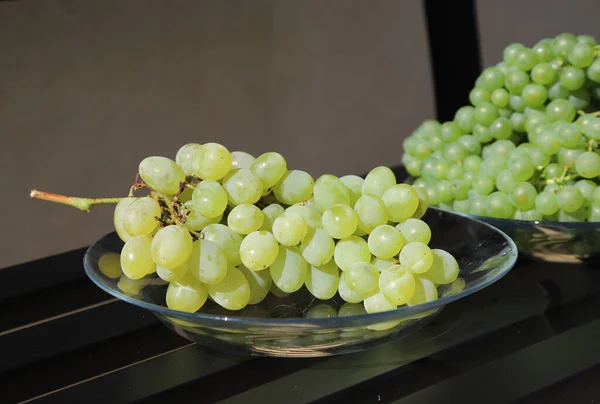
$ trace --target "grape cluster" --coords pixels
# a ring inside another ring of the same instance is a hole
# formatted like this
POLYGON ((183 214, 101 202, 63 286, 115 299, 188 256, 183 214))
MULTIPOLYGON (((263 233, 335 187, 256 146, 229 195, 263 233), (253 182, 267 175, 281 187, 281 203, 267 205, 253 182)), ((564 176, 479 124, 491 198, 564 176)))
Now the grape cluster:
POLYGON ((414 185, 425 189, 432 205, 462 213, 508 219, 559 221, 569 222, 586 221, 600 221, 600 157, 598 150, 600 131, 600 47, 592 36, 562 33, 554 38, 543 39, 531 48, 515 42, 504 49, 502 62, 487 68, 481 73, 469 95, 470 105, 459 108, 452 121, 441 123, 432 119, 425 121, 404 142, 403 163, 410 175, 416 178, 414 185))
POLYGON ((128 280, 138 280, 154 273, 167 283, 166 303, 169 308, 187 312, 198 311, 209 298, 225 309, 236 310, 261 302, 270 292, 277 296, 293 293, 305 286, 316 299, 327 300, 338 294, 347 303, 362 303, 367 313, 394 309, 402 305, 415 305, 438 299, 437 285, 454 283, 459 273, 458 263, 447 251, 429 248, 431 229, 421 218, 428 208, 428 196, 422 189, 406 184, 397 184, 393 172, 387 167, 375 167, 366 177, 322 175, 316 181, 305 171, 289 169, 283 156, 272 151, 256 158, 244 152, 230 152, 219 143, 185 144, 177 153, 175 160, 156 156, 146 158, 139 164, 139 176, 129 196, 119 201, 114 212, 114 225, 118 235, 125 243, 119 256, 103 256, 98 265, 107 276, 116 277, 122 272, 126 278, 119 282, 123 288, 133 287, 128 280), (134 196, 134 191, 147 191, 146 196, 134 196))

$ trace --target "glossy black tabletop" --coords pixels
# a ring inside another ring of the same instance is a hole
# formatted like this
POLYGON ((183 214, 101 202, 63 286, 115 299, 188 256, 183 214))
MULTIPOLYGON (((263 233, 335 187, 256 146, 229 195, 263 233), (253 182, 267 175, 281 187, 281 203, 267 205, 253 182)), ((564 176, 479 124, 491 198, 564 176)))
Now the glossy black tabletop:
POLYGON ((591 267, 525 262, 519 262, 508 275, 490 287, 446 307, 434 321, 413 336, 357 354, 313 359, 285 359, 238 357, 196 346, 159 324, 152 314, 115 299, 101 291, 86 278, 82 266, 83 248, 52 257, 0 270, 0 402, 9 403, 30 400, 61 403, 182 402, 280 403, 328 402, 377 402, 424 403, 455 401, 496 403, 511 402, 544 403, 549 402, 592 403, 600 399, 600 270, 591 267))

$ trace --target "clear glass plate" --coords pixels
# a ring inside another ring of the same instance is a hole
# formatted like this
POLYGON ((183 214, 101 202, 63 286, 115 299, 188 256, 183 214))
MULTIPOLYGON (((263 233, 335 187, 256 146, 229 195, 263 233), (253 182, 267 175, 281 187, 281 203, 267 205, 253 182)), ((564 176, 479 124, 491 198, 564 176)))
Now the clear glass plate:
POLYGON ((165 325, 189 340, 214 348, 255 355, 298 357, 322 356, 360 351, 385 342, 403 337, 417 330, 433 318, 445 305, 476 292, 497 281, 513 267, 517 258, 517 247, 507 235, 486 223, 456 214, 430 208, 423 219, 428 223, 432 231, 431 247, 444 249, 454 255, 460 266, 459 278, 452 284, 439 287, 439 300, 416 306, 404 306, 392 311, 370 314, 366 314, 361 304, 346 304, 338 295, 327 301, 320 301, 312 297, 305 288, 286 297, 277 297, 271 294, 259 304, 245 307, 242 311, 227 311, 209 300, 197 313, 186 313, 168 309, 165 304, 166 283, 155 274, 133 281, 123 275, 111 278, 100 271, 97 260, 106 253, 119 253, 123 244, 114 232, 101 238, 89 248, 84 257, 85 270, 90 279, 104 291, 122 300, 153 312, 165 325))

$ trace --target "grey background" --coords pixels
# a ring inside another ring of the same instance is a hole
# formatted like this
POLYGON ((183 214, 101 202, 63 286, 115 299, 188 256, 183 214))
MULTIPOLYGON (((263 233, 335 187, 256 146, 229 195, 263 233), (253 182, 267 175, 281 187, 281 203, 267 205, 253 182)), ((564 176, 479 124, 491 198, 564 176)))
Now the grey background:
MULTIPOLYGON (((433 97, 421 1, 395 0, 255 0, 251 1, 215 0, 33 0, 0 3, 0 120, 1 210, 3 226, 0 243, 0 268, 88 244, 112 229, 112 207, 99 207, 87 214, 65 207, 28 199, 30 188, 83 196, 120 196, 126 194, 141 159, 149 155, 173 156, 180 145, 189 142, 219 142, 232 150, 244 150, 254 154, 275 150, 285 155, 290 166, 307 170, 314 175, 362 173, 379 164, 399 164, 402 140, 423 120, 433 117, 433 97)), ((594 16, 600 9, 600 4, 592 1, 488 1, 478 1, 484 65, 498 61, 504 46, 514 40, 530 46, 541 38, 565 31, 596 34, 594 16)))

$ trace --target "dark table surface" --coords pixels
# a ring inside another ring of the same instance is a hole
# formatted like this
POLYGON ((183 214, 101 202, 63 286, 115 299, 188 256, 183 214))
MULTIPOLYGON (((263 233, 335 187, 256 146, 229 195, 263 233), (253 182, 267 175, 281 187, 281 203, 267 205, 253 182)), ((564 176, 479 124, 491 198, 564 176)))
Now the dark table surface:
POLYGON ((508 275, 490 287, 446 307, 434 321, 414 335, 361 353, 334 357, 307 359, 256 358, 233 356, 194 345, 161 325, 151 313, 115 299, 101 291, 86 278, 82 266, 84 248, 52 257, 0 270, 0 403, 31 401, 63 403, 182 402, 280 403, 321 402, 383 402, 414 403, 455 402, 501 403, 506 402, 544 403, 560 402, 577 403, 600 403, 600 271, 589 267, 520 261, 508 275))

